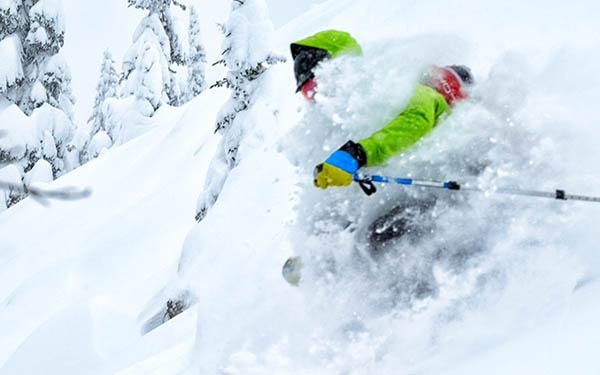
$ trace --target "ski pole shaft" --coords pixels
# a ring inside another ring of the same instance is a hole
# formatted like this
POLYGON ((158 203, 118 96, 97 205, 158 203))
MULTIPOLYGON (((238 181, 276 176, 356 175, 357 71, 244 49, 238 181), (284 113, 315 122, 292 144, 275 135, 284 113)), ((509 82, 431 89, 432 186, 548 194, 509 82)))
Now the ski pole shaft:
POLYGON ((374 175, 362 175, 354 174, 353 180, 358 182, 363 190, 368 195, 372 194, 377 190, 372 182, 387 183, 394 183, 404 185, 410 185, 431 188, 438 188, 459 191, 457 190, 496 194, 502 194, 549 198, 560 200, 573 200, 591 202, 600 202, 600 197, 596 197, 568 194, 563 190, 557 190, 553 192, 507 188, 500 188, 489 190, 467 186, 463 186, 455 181, 446 181, 422 180, 374 175))

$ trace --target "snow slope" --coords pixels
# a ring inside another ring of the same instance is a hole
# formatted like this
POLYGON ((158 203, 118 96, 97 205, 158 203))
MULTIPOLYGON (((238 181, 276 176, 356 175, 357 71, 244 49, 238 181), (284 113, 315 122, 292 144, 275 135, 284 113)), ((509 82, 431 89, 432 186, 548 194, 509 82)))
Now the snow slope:
MULTIPOLYGON (((210 96, 199 97, 186 107, 162 109, 155 117, 155 129, 53 183, 57 186, 70 185, 93 187, 93 198, 81 202, 53 203, 52 209, 45 209, 29 199, 19 204, 19 208, 5 212, 2 218, 2 322, 2 363, 11 357, 19 346, 38 340, 66 355, 65 361, 71 362, 80 352, 96 358, 95 365, 104 362, 95 357, 106 351, 115 354, 115 345, 102 339, 110 332, 118 334, 121 345, 126 345, 129 338, 137 339, 136 314, 162 285, 160 281, 152 281, 174 272, 183 240, 194 222, 194 204, 216 142, 210 125, 226 93, 213 91, 210 96), (116 327, 105 327, 120 319, 131 320, 129 330, 124 332, 116 327), (65 324, 78 341, 66 336, 60 345, 56 338, 64 335, 65 324), (87 338, 85 331, 94 330, 94 342, 81 345, 87 338), (126 290, 133 292, 139 299, 121 295, 126 290)), ((52 367, 40 360, 38 371, 48 373, 52 367)), ((56 371, 65 364, 58 357, 56 371)), ((102 367, 94 366, 103 374, 102 367)), ((11 372, 9 363, 6 369, 11 372)))
POLYGON ((600 366, 595 355, 600 329, 597 322, 600 263, 593 227, 600 218, 600 207, 590 204, 480 195, 465 197, 383 187, 375 197, 363 197, 357 187, 323 192, 310 188, 310 168, 346 139, 377 128, 410 93, 418 65, 432 59, 440 63, 465 62, 479 78, 471 101, 462 105, 418 147, 375 171, 421 177, 462 179, 487 187, 506 184, 548 190, 559 187, 574 193, 600 195, 596 156, 599 116, 595 108, 600 83, 595 70, 599 45, 594 35, 596 2, 437 2, 429 4, 411 2, 331 0, 313 8, 276 32, 278 51, 286 53, 289 42, 330 26, 350 30, 364 46, 364 59, 341 61, 318 73, 323 99, 313 108, 293 96, 292 63, 273 68, 262 99, 265 110, 276 111, 277 123, 262 123, 240 148, 240 165, 232 171, 219 199, 203 222, 194 226, 194 206, 218 138, 212 135, 214 118, 227 93, 209 90, 181 109, 164 108, 156 115, 156 128, 53 183, 93 187, 93 197, 83 202, 55 203, 47 210, 28 199, 0 215, 0 373, 94 373, 361 374, 599 373, 600 366), (377 264, 355 253, 362 229, 395 201, 435 199, 443 215, 435 220, 437 234, 416 246, 400 244, 403 260, 377 264), (163 288, 192 290, 200 302, 193 308, 145 336, 139 336, 139 315, 163 288), (320 235, 309 231, 313 212, 356 218, 363 227, 320 235), (299 288, 290 288, 279 275, 282 262, 291 254, 302 254, 307 261, 306 282, 299 288), (421 297, 403 288, 416 282, 429 282, 435 291, 421 297), (480 175, 469 172, 480 156, 487 163, 480 175), (335 273, 322 266, 333 257, 339 267, 335 273), (435 256, 440 243, 452 257, 435 256), (390 281, 403 281, 397 289, 389 289, 390 281))

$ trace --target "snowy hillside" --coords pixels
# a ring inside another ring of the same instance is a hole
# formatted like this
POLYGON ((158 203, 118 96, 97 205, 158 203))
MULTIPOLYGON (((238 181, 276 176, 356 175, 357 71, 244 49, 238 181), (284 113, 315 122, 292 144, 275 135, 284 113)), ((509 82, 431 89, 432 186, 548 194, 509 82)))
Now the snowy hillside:
POLYGON ((477 79, 470 99, 456 106, 451 115, 413 149, 366 173, 460 181, 487 189, 506 186, 600 196, 598 154, 600 79, 598 75, 597 2, 519 1, 489 2, 463 1, 410 2, 386 0, 330 0, 314 7, 274 32, 274 51, 289 59, 268 69, 255 91, 257 98, 237 148, 237 165, 230 169, 217 199, 201 222, 195 222, 197 204, 224 133, 214 134, 215 120, 230 94, 226 88, 209 89, 182 107, 161 106, 141 136, 114 148, 49 185, 91 187, 91 198, 42 206, 28 198, 0 214, 0 374, 531 374, 598 374, 600 262, 595 226, 600 218, 599 204, 379 185, 379 193, 367 198, 357 186, 323 191, 312 186, 312 169, 348 139, 360 139, 380 127, 406 103, 423 65, 460 63, 470 65, 477 79), (329 27, 349 31, 361 44, 364 56, 340 58, 316 71, 320 91, 317 103, 310 104, 294 93, 293 63, 289 58, 289 43, 329 27), (374 256, 372 239, 390 228, 385 216, 398 207, 406 208, 419 233, 382 246, 374 256), (182 292, 193 295, 194 306, 145 335, 140 334, 149 317, 182 292), (302 285, 293 288, 281 278, 281 266, 290 255, 300 255, 305 262, 302 285))

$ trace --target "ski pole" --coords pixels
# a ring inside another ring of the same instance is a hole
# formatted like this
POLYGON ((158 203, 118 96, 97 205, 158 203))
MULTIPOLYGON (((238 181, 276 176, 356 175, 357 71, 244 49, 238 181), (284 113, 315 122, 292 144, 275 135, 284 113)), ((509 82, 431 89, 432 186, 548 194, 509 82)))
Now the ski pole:
POLYGON ((447 181, 447 182, 428 180, 420 180, 405 178, 391 177, 375 175, 364 175, 354 174, 353 180, 358 183, 362 189, 367 195, 371 195, 377 191, 373 182, 388 183, 394 183, 404 185, 409 185, 432 188, 436 188, 459 191, 457 190, 499 194, 517 195, 524 196, 541 197, 562 200, 573 200, 591 202, 600 202, 600 197, 594 197, 568 194, 563 190, 556 190, 553 192, 548 192, 532 190, 526 190, 511 188, 499 188, 492 190, 488 190, 475 187, 463 186, 455 181, 447 181))

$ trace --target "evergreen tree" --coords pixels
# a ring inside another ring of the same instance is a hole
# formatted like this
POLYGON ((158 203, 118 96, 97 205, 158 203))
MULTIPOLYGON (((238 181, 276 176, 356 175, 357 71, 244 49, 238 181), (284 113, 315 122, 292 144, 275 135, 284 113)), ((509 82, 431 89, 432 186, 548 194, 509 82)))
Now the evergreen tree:
POLYGON ((2 69, 0 80, 0 92, 12 102, 18 104, 25 113, 31 114, 32 110, 46 103, 64 110, 69 114, 73 101, 70 86, 70 73, 67 65, 63 60, 56 56, 64 44, 64 22, 59 0, 3 0, 0 4, 0 39, 3 60, 7 62, 8 69, 2 69))
MULTIPOLYGON (((218 82, 213 86, 225 86, 232 89, 231 97, 222 109, 217 120, 216 129, 223 136, 208 169, 204 190, 198 200, 196 220, 201 221, 216 201, 231 171, 239 162, 240 158, 262 134, 270 129, 270 125, 276 123, 275 110, 268 99, 272 97, 271 88, 265 76, 270 66, 285 60, 272 53, 272 43, 273 27, 268 18, 268 12, 265 0, 235 0, 227 22, 222 28, 225 34, 223 58, 221 62, 228 68, 227 77, 218 82)), ((169 288, 156 299, 167 297, 166 304, 160 312, 147 320, 143 327, 143 332, 148 332, 184 311, 197 302, 193 291, 179 289, 180 283, 173 289, 169 288)), ((193 246, 183 250, 178 271, 180 276, 185 280, 187 272, 194 272, 198 246, 193 246)))
POLYGON ((22 1, 20 0, 5 0, 0 3, 0 39, 3 39, 7 36, 17 32, 22 28, 22 19, 19 14, 23 8, 22 1))
POLYGON ((23 193, 22 189, 15 189, 14 187, 22 187, 22 178, 19 170, 15 165, 10 165, 0 169, 0 185, 5 184, 11 184, 9 188, 3 187, 0 191, 0 212, 1 212, 17 203, 27 196, 23 193))
POLYGON ((97 84, 95 101, 92 114, 88 120, 89 123, 91 123, 90 138, 100 131, 107 131, 104 121, 104 117, 102 109, 103 104, 106 98, 115 97, 117 96, 117 88, 119 80, 119 76, 116 70, 114 61, 110 52, 106 50, 103 55, 103 59, 100 71, 100 77, 97 84))
POLYGON ((21 96, 21 87, 24 81, 23 50, 23 43, 26 33, 26 20, 23 16, 24 8, 21 0, 5 0, 0 2, 0 56, 2 56, 2 67, 0 70, 0 95, 9 101, 15 103, 19 101, 21 96))
POLYGON ((176 21, 173 15, 173 6, 181 11, 185 11, 187 7, 175 0, 127 0, 129 5, 148 11, 147 15, 140 23, 134 35, 134 43, 130 48, 123 63, 124 76, 123 95, 134 95, 139 99, 147 100, 155 110, 164 102, 174 105, 180 105, 184 103, 187 96, 187 72, 186 63, 188 52, 187 46, 183 42, 186 36, 181 34, 185 32, 176 21))
POLYGON ((96 88, 96 96, 91 116, 88 120, 87 124, 80 126, 74 139, 74 147, 80 150, 79 157, 79 164, 83 164, 92 159, 98 156, 98 149, 90 150, 91 144, 93 143, 97 144, 99 142, 93 142, 95 136, 100 134, 97 138, 104 139, 103 144, 113 143, 108 131, 106 121, 106 116, 104 112, 104 103, 107 98, 117 97, 117 90, 120 77, 117 72, 115 66, 115 62, 110 52, 107 49, 103 54, 103 59, 100 70, 100 76, 96 88))
POLYGON ((206 89, 205 71, 206 63, 207 63, 205 50, 201 40, 201 35, 200 24, 197 13, 194 7, 190 6, 189 38, 190 46, 188 69, 190 78, 189 97, 190 101, 194 97, 198 95, 206 89))
POLYGON ((74 133, 74 126, 72 122, 72 108, 74 100, 71 90, 71 76, 68 65, 59 53, 64 43, 65 28, 61 4, 60 0, 1 0, 0 5, 0 55, 3 59, 0 70, 0 98, 17 105, 26 116, 20 115, 10 106, 4 113, 13 125, 0 121, 0 133, 4 125, 11 127, 3 130, 10 135, 0 146, 0 166, 14 163, 23 174, 29 172, 40 159, 46 159, 50 164, 55 178, 71 169, 71 165, 66 162, 66 155, 75 151, 67 146, 74 133), (38 114, 34 113, 37 108, 42 111, 38 114), (46 103, 48 108, 41 108, 46 103))
POLYGON ((204 218, 210 208, 216 202, 230 171, 239 163, 238 154, 240 145, 245 135, 250 132, 255 125, 251 116, 240 116, 241 113, 252 110, 257 90, 261 87, 263 75, 271 65, 285 61, 283 57, 274 55, 271 50, 273 27, 268 18, 268 10, 264 0, 234 0, 232 4, 231 12, 227 23, 221 27, 225 37, 223 49, 223 58, 219 63, 224 64, 228 69, 227 77, 215 83, 212 87, 220 87, 224 86, 231 89, 232 93, 230 98, 221 109, 217 118, 215 132, 219 132, 223 137, 211 162, 207 176, 204 191, 199 198, 198 202, 196 220, 200 221, 204 218))
POLYGON ((30 114, 35 109, 46 103, 62 110, 71 118, 74 99, 72 95, 70 86, 71 78, 70 71, 64 59, 58 54, 64 43, 65 26, 60 4, 55 0, 31 0, 25 3, 32 3, 28 15, 28 32, 25 39, 24 60, 26 64, 26 79, 29 85, 29 93, 21 99, 20 106, 26 114, 30 114))

